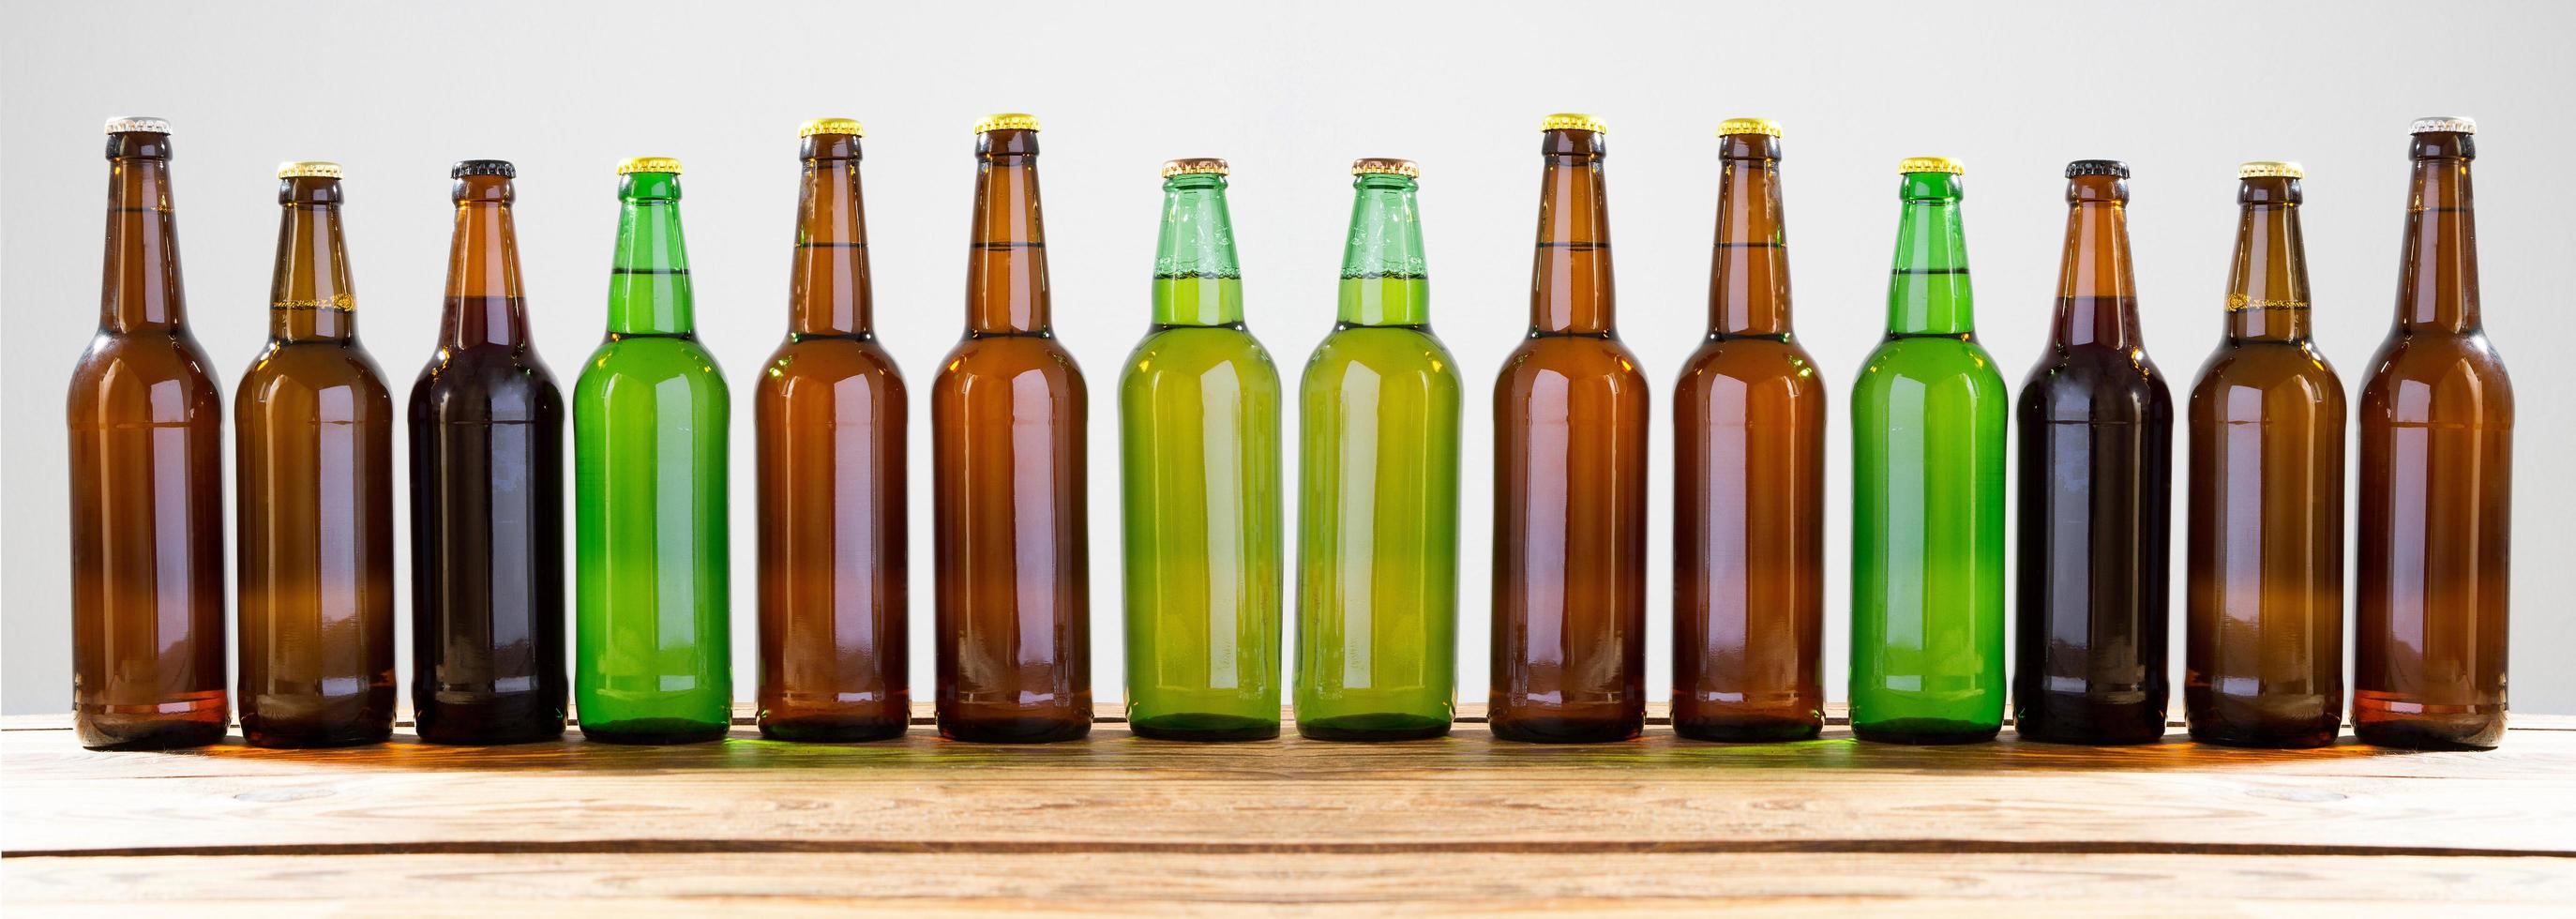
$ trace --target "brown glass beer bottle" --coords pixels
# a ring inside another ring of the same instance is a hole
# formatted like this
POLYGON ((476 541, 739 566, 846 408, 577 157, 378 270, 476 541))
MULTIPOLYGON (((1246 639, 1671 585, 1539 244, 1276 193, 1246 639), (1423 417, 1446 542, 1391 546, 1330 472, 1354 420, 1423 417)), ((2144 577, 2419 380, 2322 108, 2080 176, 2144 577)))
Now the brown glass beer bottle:
POLYGON ((2426 118, 2412 125, 2413 173, 2395 326, 2375 356, 2360 402, 2356 643, 2353 717, 2356 737, 2370 744, 2406 748, 2493 748, 2505 729, 2511 445, 2514 405, 2510 381, 2481 324, 2470 175, 2476 125, 2468 118, 2426 118))
POLYGON ((2311 314, 2300 217, 2302 169, 2293 162, 2250 162, 2239 168, 2241 212, 2226 308, 2226 338, 2201 370, 2189 401, 2185 710, 2191 737, 2202 742, 2253 747, 2312 747, 2333 743, 2342 714, 2343 478, 2345 399, 2342 383, 2311 340, 2311 314))
POLYGON ((81 745, 98 750, 149 750, 205 745, 223 739, 227 723, 219 396, 204 353, 187 327, 169 173, 169 124, 159 118, 125 117, 108 120, 105 156, 111 164, 99 329, 73 370, 67 401, 70 474, 74 725, 81 745))
POLYGON ((872 332, 872 294, 859 170, 863 129, 856 120, 826 117, 801 127, 803 171, 791 281, 788 334, 758 378, 755 400, 756 477, 758 526, 759 726, 764 736, 783 740, 864 741, 899 736, 910 724, 906 626, 905 388, 898 369, 872 332))
POLYGON ((978 174, 967 287, 967 328, 964 338, 943 361, 931 393, 934 477, 936 704, 938 731, 949 739, 1000 742, 1041 742, 1083 738, 1091 728, 1085 385, 1071 354, 1053 338, 1036 166, 1038 125, 1034 116, 1014 113, 988 116, 976 125, 978 174))
POLYGON ((243 377, 236 393, 241 719, 245 739, 261 747, 326 747, 383 741, 389 736, 394 709, 391 435, 395 419, 380 371, 354 338, 354 296, 341 235, 341 169, 334 163, 294 162, 279 168, 280 234, 270 307, 270 339, 243 377))
POLYGON ((1548 116, 1543 123, 1543 175, 1528 337, 1504 362, 1494 390, 1495 499, 1490 729, 1500 739, 1542 742, 1612 742, 1638 736, 1644 717, 1644 602, 1648 389, 1643 375, 1615 332, 1613 280, 1603 167, 1606 128, 1591 116, 1568 113, 1548 116))
POLYGON ((1672 723, 1680 736, 1717 741, 1793 740, 1815 737, 1823 725, 1824 449, 1827 392, 1811 358, 1794 337, 1780 176, 1781 128, 1762 119, 1729 119, 1720 128, 1721 181, 1711 277, 1709 333, 1680 371, 1675 390, 1674 643, 1672 723))

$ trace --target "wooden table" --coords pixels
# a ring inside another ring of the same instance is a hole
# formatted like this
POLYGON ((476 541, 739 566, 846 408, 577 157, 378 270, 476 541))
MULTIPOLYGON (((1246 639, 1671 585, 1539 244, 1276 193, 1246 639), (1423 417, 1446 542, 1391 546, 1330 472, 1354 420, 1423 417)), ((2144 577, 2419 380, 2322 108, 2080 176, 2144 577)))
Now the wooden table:
POLYGON ((12 909, 132 902, 234 911, 687 913, 820 907, 925 914, 1040 908, 1098 912, 1694 911, 1721 904, 1840 915, 1896 904, 1971 913, 2044 908, 2093 912, 2248 911, 2327 902, 2389 911, 2415 901, 2576 908, 2576 718, 2519 716, 2500 751, 2404 754, 2351 744, 2300 752, 2226 751, 2183 741, 2111 750, 2015 743, 1925 749, 1858 744, 1838 725, 1817 742, 1724 746, 1679 740, 1658 724, 1638 743, 1577 748, 1496 743, 1472 720, 1449 739, 1386 745, 1279 742, 1202 746, 1142 740, 1107 721, 1084 743, 1010 748, 939 741, 924 724, 902 741, 836 747, 763 742, 745 720, 723 744, 637 749, 579 742, 462 750, 415 743, 321 752, 262 751, 233 744, 174 754, 82 752, 60 716, 0 720, 5 898, 12 909))

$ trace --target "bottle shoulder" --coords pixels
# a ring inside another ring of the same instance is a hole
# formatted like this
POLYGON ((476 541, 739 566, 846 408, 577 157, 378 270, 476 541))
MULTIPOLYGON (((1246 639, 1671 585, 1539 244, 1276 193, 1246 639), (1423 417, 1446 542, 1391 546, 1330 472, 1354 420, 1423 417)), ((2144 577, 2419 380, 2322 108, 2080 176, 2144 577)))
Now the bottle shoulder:
POLYGON ((1555 377, 1573 381, 1588 380, 1605 382, 1616 391, 1643 390, 1646 381, 1635 355, 1617 338, 1596 336, 1531 336, 1526 338, 1506 356, 1498 374, 1498 385, 1507 388, 1528 385, 1542 378, 1555 377))
POLYGON ((1923 385, 1958 384, 1968 386, 1979 395, 2002 390, 2004 384, 2000 371, 1990 354, 1970 336, 1891 336, 1873 350, 1856 375, 1855 388, 1863 391, 1886 390, 1900 381, 1923 385))
POLYGON ((689 337, 665 335, 611 335, 590 355, 579 376, 576 388, 587 392, 617 381, 632 380, 645 383, 680 382, 722 393, 726 388, 724 377, 712 354, 699 342, 689 337))
POLYGON ((1821 373, 1810 353, 1792 338, 1752 337, 1731 338, 1709 337, 1685 360, 1677 375, 1677 387, 1684 389, 1725 381, 1756 384, 1779 382, 1798 392, 1824 386, 1821 373))
POLYGON ((2386 341, 2372 359, 2370 375, 2362 390, 2360 414, 2366 419, 2383 419, 2391 423, 2462 424, 2510 427, 2514 411, 2514 398, 2510 378, 2499 355, 2482 333, 2446 334, 2401 331, 2386 341))
POLYGON ((282 342, 270 340, 242 375, 237 397, 242 399, 263 398, 293 392, 319 393, 347 389, 380 399, 390 394, 372 357, 354 341, 324 341, 282 342))
POLYGON ((561 408, 561 391, 550 370, 531 349, 492 345, 465 348, 443 348, 434 355, 415 382, 408 400, 414 420, 524 421, 561 408))
POLYGON ((798 336, 791 333, 772 353, 760 371, 763 385, 790 379, 836 379, 863 377, 886 380, 901 386, 901 371, 889 352, 875 339, 844 336, 798 336))
POLYGON ((1230 369, 1240 379, 1251 381, 1267 380, 1276 386, 1277 373, 1274 359, 1249 332, 1240 329, 1199 327, 1161 328, 1147 334, 1129 354, 1121 370, 1122 380, 1131 382, 1176 376, 1196 377, 1218 369, 1230 369))
POLYGON ((1338 329, 1327 335, 1310 356, 1307 372, 1311 376, 1320 370, 1337 372, 1353 366, 1364 367, 1380 375, 1401 374, 1420 374, 1456 386, 1459 378, 1455 360, 1443 342, 1425 329, 1405 327, 1365 326, 1338 329))
POLYGON ((2024 380, 2018 407, 2025 421, 2085 423, 2170 421, 2172 411, 2170 391, 2161 373, 2140 349, 2125 350, 2095 345, 2066 347, 2053 347, 2024 380))
POLYGON ((1049 335, 970 335, 956 345, 942 360, 934 385, 943 387, 980 377, 1015 378, 1034 372, 1054 382, 1080 387, 1083 383, 1082 373, 1072 354, 1060 341, 1049 335))
POLYGON ((2330 392, 2338 403, 2343 389, 2340 377, 2326 357, 2308 342, 2266 341, 2223 342, 2201 366, 2194 380, 2192 399, 2246 390, 2263 393, 2286 392, 2330 392))
POLYGON ((172 333, 118 333, 101 331, 77 361, 68 390, 68 408, 73 424, 98 424, 103 417, 128 424, 139 418, 155 424, 187 423, 204 414, 219 412, 221 394, 203 349, 183 331, 172 333))

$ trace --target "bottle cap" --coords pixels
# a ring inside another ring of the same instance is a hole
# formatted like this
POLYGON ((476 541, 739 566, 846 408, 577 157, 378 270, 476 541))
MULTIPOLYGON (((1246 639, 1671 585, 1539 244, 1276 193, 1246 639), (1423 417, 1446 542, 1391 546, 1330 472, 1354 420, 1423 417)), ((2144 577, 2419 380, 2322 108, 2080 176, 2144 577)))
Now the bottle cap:
POLYGON ((1165 178, 1186 174, 1209 174, 1223 176, 1229 174, 1229 167, 1225 160, 1217 158, 1186 158, 1167 161, 1162 167, 1161 175, 1165 178))
POLYGON ((151 133, 167 135, 171 133, 169 122, 163 118, 144 116, 120 116, 109 118, 105 123, 105 133, 151 133))
POLYGON ((1543 118, 1542 131, 1577 130, 1606 134, 1606 124, 1590 114, 1568 112, 1551 114, 1543 118))
POLYGON ((865 137, 863 125, 855 119, 834 117, 809 120, 800 127, 798 135, 801 139, 823 134, 847 135, 854 137, 865 137))
POLYGON ((622 175, 637 173, 666 173, 676 175, 681 173, 681 163, 677 158, 649 156, 630 158, 620 163, 616 170, 617 174, 622 175))
POLYGON ((2065 167, 2064 176, 2071 179, 2080 176, 2112 176, 2122 179, 2130 179, 2130 168, 2120 160, 2074 160, 2065 167))
POLYGON ((1755 118, 1730 118, 1721 122, 1717 130, 1718 136, 1739 135, 1763 135, 1777 138, 1783 136, 1783 130, 1778 123, 1767 119, 1755 118))
POLYGON ((973 132, 979 134, 1000 130, 1012 129, 1034 131, 1040 130, 1038 119, 1033 115, 1025 113, 997 113, 984 116, 975 123, 973 132))
POLYGON ((2416 119, 2410 126, 2409 134, 2446 133, 2476 134, 2476 125, 2474 119, 2466 116, 2435 116, 2416 119))
POLYGON ((337 179, 342 177, 342 167, 337 163, 325 161, 292 161, 279 164, 276 176, 281 179, 299 177, 312 177, 337 179))
POLYGON ((1944 157, 1909 157, 1900 162, 1899 174, 1928 173, 1943 173, 1953 175, 1964 175, 1965 170, 1963 164, 1955 160, 1944 157))
POLYGON ((2300 179, 2304 178, 2304 169, 2300 163, 2288 161, 2250 161, 2241 164, 2238 170, 2238 178, 2243 179, 2273 177, 2300 179))
POLYGON ((1396 175, 1408 178, 1418 178, 1421 170, 1414 162, 1402 159, 1386 158, 1363 158, 1355 161, 1351 169, 1352 175, 1387 174, 1396 175))
POLYGON ((482 159, 460 161, 452 165, 450 174, 451 180, 471 175, 501 176, 507 178, 515 178, 515 167, 511 162, 503 160, 482 159))

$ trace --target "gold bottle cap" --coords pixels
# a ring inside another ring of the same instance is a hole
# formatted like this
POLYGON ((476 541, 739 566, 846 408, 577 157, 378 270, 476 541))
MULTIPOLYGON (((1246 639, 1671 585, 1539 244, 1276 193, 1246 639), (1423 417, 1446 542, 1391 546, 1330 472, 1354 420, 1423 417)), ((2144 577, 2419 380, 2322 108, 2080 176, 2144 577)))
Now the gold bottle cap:
POLYGON ((1718 136, 1739 135, 1762 135, 1777 138, 1783 136, 1783 130, 1778 123, 1767 119, 1755 118, 1730 118, 1721 122, 1717 130, 1718 136))
POLYGON ((670 157, 649 156, 630 158, 620 163, 616 170, 617 175, 627 175, 637 173, 664 173, 676 175, 682 172, 680 160, 670 157))
POLYGON ((2476 124, 2474 119, 2466 116, 2436 116, 2416 119, 2410 126, 2409 134, 2446 133, 2476 134, 2476 124))
POLYGON ((1186 158, 1167 161, 1162 167, 1161 175, 1165 178, 1186 174, 1208 174, 1224 176, 1229 174, 1229 167, 1225 160, 1217 158, 1186 158))
POLYGON ((2300 163, 2288 161, 2250 161, 2241 164, 2238 170, 2238 178, 2243 179, 2273 177, 2300 179, 2304 178, 2304 169, 2300 163))
POLYGON ((1354 162, 1351 169, 1353 175, 1385 174, 1396 175, 1408 178, 1419 178, 1420 170, 1416 163, 1409 160, 1389 158, 1361 158, 1354 162))
POLYGON ((281 179, 297 177, 342 178, 343 172, 339 163, 325 161, 292 161, 280 163, 276 176, 281 179))
POLYGON ((170 123, 166 119, 146 116, 119 116, 107 119, 105 123, 105 133, 111 134, 122 133, 150 133, 167 135, 171 133, 170 123))
POLYGON ((1965 170, 1963 165, 1957 161, 1946 157, 1910 157, 1901 161, 1899 170, 1900 174, 1927 173, 1944 173, 1952 175, 1964 175, 1965 170))
POLYGON ((1606 124, 1594 116, 1588 114, 1567 112, 1551 114, 1543 118, 1542 131, 1571 130, 1580 130, 1606 134, 1606 124))
POLYGON ((847 118, 832 117, 814 119, 806 122, 799 128, 798 137, 803 138, 824 134, 845 135, 855 137, 865 137, 863 125, 858 120, 847 118))
POLYGON ((973 132, 979 134, 997 130, 1012 129, 1034 131, 1040 130, 1038 119, 1033 115, 1025 113, 997 113, 984 116, 976 122, 973 132))

